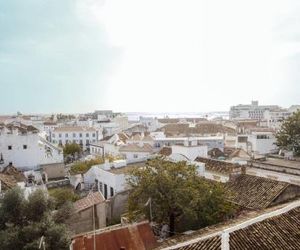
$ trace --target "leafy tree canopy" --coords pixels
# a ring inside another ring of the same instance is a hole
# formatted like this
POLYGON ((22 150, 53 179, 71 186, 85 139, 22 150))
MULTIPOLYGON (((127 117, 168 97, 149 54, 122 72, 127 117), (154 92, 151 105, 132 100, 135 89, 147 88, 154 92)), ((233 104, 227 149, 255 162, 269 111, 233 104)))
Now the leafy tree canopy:
POLYGON ((82 153, 82 149, 79 145, 75 143, 70 143, 72 144, 66 144, 63 149, 63 152, 65 156, 70 155, 74 157, 75 157, 76 153, 78 155, 82 153))
POLYGON ((71 174, 79 174, 87 172, 93 165, 103 164, 104 162, 105 161, 101 158, 98 158, 94 159, 82 162, 77 162, 72 165, 70 169, 71 174))
POLYGON ((300 155, 300 109, 299 111, 295 113, 285 120, 276 136, 277 142, 277 146, 282 149, 285 149, 293 151, 296 155, 300 155))
POLYGON ((0 206, 0 249, 32 249, 30 250, 38 249, 41 237, 44 236, 46 249, 69 249, 70 239, 65 225, 60 222, 65 221, 60 217, 59 223, 54 216, 58 213, 53 213, 53 203, 41 189, 34 192, 25 200, 24 195, 20 189, 16 188, 6 192, 4 197, 1 201, 0 206))
POLYGON ((128 180, 131 190, 129 196, 128 207, 129 217, 132 219, 142 214, 150 219, 150 204, 146 205, 151 199, 152 219, 159 223, 168 223, 170 230, 170 235, 173 235, 175 231, 175 225, 184 218, 189 218, 197 227, 206 226, 221 221, 227 216, 233 213, 234 210, 233 205, 226 201, 226 195, 222 184, 213 183, 201 178, 197 174, 197 167, 193 165, 189 165, 184 161, 176 163, 165 160, 161 158, 157 158, 147 162, 145 167, 132 170, 131 174, 128 180))
POLYGON ((56 208, 60 208, 61 207, 67 202, 74 202, 76 201, 80 198, 78 194, 76 194, 72 188, 52 188, 54 189, 49 189, 49 195, 54 198, 55 206, 56 208))

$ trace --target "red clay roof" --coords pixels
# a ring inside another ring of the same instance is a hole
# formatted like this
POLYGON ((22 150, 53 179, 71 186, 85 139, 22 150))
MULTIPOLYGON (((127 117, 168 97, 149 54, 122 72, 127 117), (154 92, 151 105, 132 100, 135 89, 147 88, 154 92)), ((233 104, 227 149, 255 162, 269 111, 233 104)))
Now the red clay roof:
MULTIPOLYGON (((132 250, 144 250, 153 249, 157 243, 154 235, 150 226, 148 222, 141 222, 141 223, 129 225, 130 226, 108 230, 96 232, 95 241, 96 246, 95 250, 117 250, 121 249, 132 250)), ((94 250, 94 243, 93 232, 84 235, 74 236, 72 243, 72 249, 75 250, 83 250, 81 249, 90 250, 94 250)))

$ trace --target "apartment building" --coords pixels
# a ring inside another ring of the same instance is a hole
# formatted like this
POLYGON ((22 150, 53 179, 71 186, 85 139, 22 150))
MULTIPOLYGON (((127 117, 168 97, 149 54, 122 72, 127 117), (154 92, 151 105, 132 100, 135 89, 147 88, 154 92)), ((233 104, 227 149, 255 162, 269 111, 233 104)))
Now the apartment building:
POLYGON ((82 146, 83 150, 85 150, 89 149, 90 143, 94 143, 99 140, 101 140, 103 136, 101 132, 101 129, 97 129, 92 127, 74 126, 65 126, 63 127, 59 127, 55 128, 51 134, 52 143, 63 146, 69 143, 74 143, 78 144, 82 146))

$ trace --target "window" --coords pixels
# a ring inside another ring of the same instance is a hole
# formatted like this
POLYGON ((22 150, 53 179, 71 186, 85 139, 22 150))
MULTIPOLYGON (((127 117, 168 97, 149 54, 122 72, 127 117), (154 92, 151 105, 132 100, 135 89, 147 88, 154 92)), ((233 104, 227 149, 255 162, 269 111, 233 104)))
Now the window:
POLYGON ((111 186, 110 188, 110 197, 113 197, 114 195, 114 190, 111 186))
POLYGON ((52 137, 55 138, 55 134, 53 132, 52 137))
POLYGON ((59 138, 63 137, 62 136, 62 134, 59 134, 59 138))
POLYGON ((80 140, 80 144, 82 145, 83 144, 83 140, 80 140))
POLYGON ((27 149, 27 145, 23 145, 23 149, 27 149))
POLYGON ((103 183, 101 181, 99 184, 99 189, 102 194, 103 192, 103 183))
POLYGON ((82 133, 80 133, 79 135, 80 139, 82 137, 82 133))
POLYGON ((86 145, 89 145, 89 140, 86 140, 86 145))
POLYGON ((267 135, 257 135, 257 139, 269 139, 269 136, 267 135))
POLYGON ((77 134, 73 133, 73 137, 76 137, 76 135, 77 134))
POLYGON ((8 147, 8 150, 12 150, 12 146, 10 144, 8 147))
POLYGON ((62 145, 62 140, 59 140, 59 145, 62 145))
POLYGON ((138 158, 138 155, 136 154, 133 155, 134 158, 138 158))
POLYGON ((107 191, 107 186, 108 185, 104 184, 104 198, 107 199, 107 193, 108 189, 107 191))
POLYGON ((86 137, 89 137, 89 133, 86 133, 86 137))
POLYGON ((66 132, 65 137, 68 138, 68 133, 67 134, 66 132))
POLYGON ((97 135, 94 133, 93 132, 92 137, 95 137, 97 135))

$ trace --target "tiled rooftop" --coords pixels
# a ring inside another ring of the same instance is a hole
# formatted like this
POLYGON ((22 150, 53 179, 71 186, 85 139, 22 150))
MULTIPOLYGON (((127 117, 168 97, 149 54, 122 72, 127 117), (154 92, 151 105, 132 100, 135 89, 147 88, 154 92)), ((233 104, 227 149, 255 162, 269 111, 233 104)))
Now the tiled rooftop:
POLYGON ((75 236, 72 241, 72 250, 81 250, 83 249, 88 250, 94 250, 94 242, 96 246, 96 249, 111 250, 127 249, 130 250, 149 250, 154 248, 157 243, 154 235, 150 226, 148 222, 140 222, 142 223, 128 225, 123 227, 113 228, 109 230, 104 230, 96 231, 95 238, 95 243, 94 241, 93 232, 81 235, 75 236))
POLYGON ((230 200, 234 203, 240 206, 252 209, 261 209, 266 208, 287 188, 290 184, 287 183, 260 177, 243 174, 239 176, 234 180, 227 183, 227 187, 231 194, 230 200))
POLYGON ((78 212, 86 209, 92 206, 100 203, 104 201, 105 200, 103 196, 100 192, 94 192, 87 195, 87 196, 79 200, 74 203, 74 208, 76 212, 78 212))
POLYGON ((205 169, 209 171, 226 174, 228 174, 232 173, 236 171, 241 171, 242 166, 228 162, 205 158, 201 157, 198 157, 194 160, 200 162, 205 163, 205 169))
POLYGON ((54 129, 54 132, 72 132, 74 131, 79 132, 95 132, 96 130, 95 128, 91 127, 75 126, 67 126, 63 127, 58 127, 54 129))
POLYGON ((298 207, 288 212, 254 224, 245 228, 235 231, 230 234, 230 250, 237 250, 244 249, 242 250, 258 249, 256 250, 265 249, 283 249, 296 250, 300 249, 300 208, 298 207))
POLYGON ((122 152, 147 152, 151 153, 153 151, 153 147, 150 144, 146 143, 145 143, 141 146, 137 144, 133 143, 132 144, 128 144, 120 147, 119 151, 122 152))

